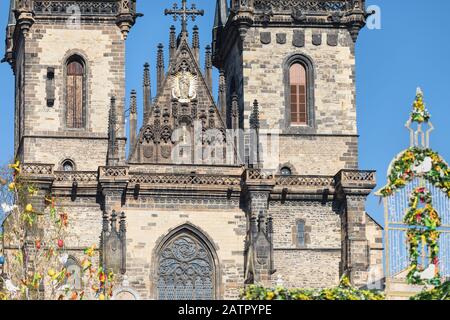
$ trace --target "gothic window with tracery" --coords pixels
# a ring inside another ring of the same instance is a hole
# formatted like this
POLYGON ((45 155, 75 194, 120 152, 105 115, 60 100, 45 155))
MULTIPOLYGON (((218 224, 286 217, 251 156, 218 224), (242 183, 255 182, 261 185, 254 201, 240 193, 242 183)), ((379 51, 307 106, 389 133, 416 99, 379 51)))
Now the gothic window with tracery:
POLYGON ((185 232, 177 235, 168 241, 162 248, 158 256, 159 266, 158 264, 157 297, 160 300, 211 300, 215 298, 215 269, 213 259, 209 250, 203 242, 198 238, 190 233, 185 232))
POLYGON ((83 60, 77 56, 72 56, 68 61, 66 67, 66 124, 68 128, 79 129, 84 127, 85 90, 85 65, 83 60))

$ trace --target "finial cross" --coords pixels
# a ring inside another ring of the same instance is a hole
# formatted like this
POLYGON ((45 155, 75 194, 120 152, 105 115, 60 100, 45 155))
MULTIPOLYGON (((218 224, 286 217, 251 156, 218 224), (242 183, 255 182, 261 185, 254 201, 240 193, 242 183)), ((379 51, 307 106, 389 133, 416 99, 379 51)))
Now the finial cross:
POLYGON ((195 4, 192 4, 190 10, 187 6, 187 0, 182 0, 182 7, 180 8, 179 9, 177 3, 174 3, 173 8, 174 9, 166 9, 164 13, 166 14, 164 15, 173 15, 174 21, 177 21, 179 16, 181 18, 182 28, 182 33, 187 33, 187 21, 190 16, 193 22, 194 20, 195 22, 196 16, 203 16, 204 14, 204 10, 199 10, 197 9, 195 4))

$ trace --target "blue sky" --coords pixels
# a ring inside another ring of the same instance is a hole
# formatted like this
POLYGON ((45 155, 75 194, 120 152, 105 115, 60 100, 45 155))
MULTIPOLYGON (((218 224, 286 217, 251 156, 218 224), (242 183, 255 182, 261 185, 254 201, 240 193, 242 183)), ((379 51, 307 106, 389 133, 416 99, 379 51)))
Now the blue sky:
MULTIPOLYGON (((396 154, 409 146, 409 137, 404 125, 408 117, 417 86, 421 86, 424 91, 427 105, 433 116, 432 120, 435 127, 431 140, 432 147, 450 161, 450 150, 448 141, 450 137, 450 125, 445 125, 450 109, 450 43, 448 36, 449 28, 447 15, 450 10, 450 0, 368 0, 367 5, 375 4, 381 8, 382 30, 363 30, 359 38, 356 51, 357 63, 357 90, 358 124, 360 139, 360 169, 377 169, 379 187, 385 184, 387 166, 396 154)), ((133 29, 127 41, 127 93, 136 88, 141 100, 142 66, 147 61, 151 64, 153 91, 156 77, 155 66, 157 44, 161 42, 167 47, 169 26, 174 23, 172 18, 163 16, 164 9, 172 6, 173 0, 138 0, 138 10, 144 14, 133 29)), ((13 112, 14 90, 12 73, 9 65, 0 63, 0 164, 7 163, 13 154, 13 112)), ((204 9, 207 13, 196 22, 200 28, 202 49, 211 41, 211 28, 213 23, 215 0, 196 0, 197 6, 204 9)), ((375 196, 370 196, 367 207, 368 212, 379 221, 383 223, 383 209, 375 196)), ((2 29, 6 26, 9 0, 0 0, 0 25, 2 29)), ((3 39, 0 48, 2 56, 4 51, 3 39)))

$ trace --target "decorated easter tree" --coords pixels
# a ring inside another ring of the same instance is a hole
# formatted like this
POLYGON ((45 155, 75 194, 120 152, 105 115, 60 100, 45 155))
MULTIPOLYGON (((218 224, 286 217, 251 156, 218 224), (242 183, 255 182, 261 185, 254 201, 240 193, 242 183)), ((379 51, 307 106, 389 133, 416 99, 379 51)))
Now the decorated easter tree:
POLYGON ((21 164, 17 162, 1 170, 0 181, 0 200, 3 216, 0 252, 0 299, 23 300, 41 299, 52 300, 107 299, 112 296, 112 291, 114 283, 114 274, 105 272, 101 267, 94 267, 94 256, 97 252, 94 246, 85 250, 83 259, 80 266, 84 285, 80 288, 74 285, 73 276, 68 270, 67 262, 69 257, 66 247, 66 239, 68 235, 70 226, 70 217, 62 206, 58 204, 58 200, 50 195, 42 193, 39 188, 29 183, 21 177, 21 164))

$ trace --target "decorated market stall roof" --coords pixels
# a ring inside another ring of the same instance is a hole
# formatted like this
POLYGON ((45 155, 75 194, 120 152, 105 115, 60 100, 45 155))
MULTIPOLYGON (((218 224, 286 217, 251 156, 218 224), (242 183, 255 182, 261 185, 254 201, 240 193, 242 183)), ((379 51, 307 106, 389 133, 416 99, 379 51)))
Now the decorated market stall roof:
POLYGON ((429 137, 431 132, 434 128, 430 120, 431 116, 424 103, 422 91, 418 88, 410 117, 405 125, 410 130, 410 147, 399 154, 391 163, 388 170, 388 184, 376 193, 378 195, 384 197, 390 196, 404 187, 416 177, 423 178, 442 190, 450 198, 450 168, 447 162, 436 152, 429 147, 429 137))

